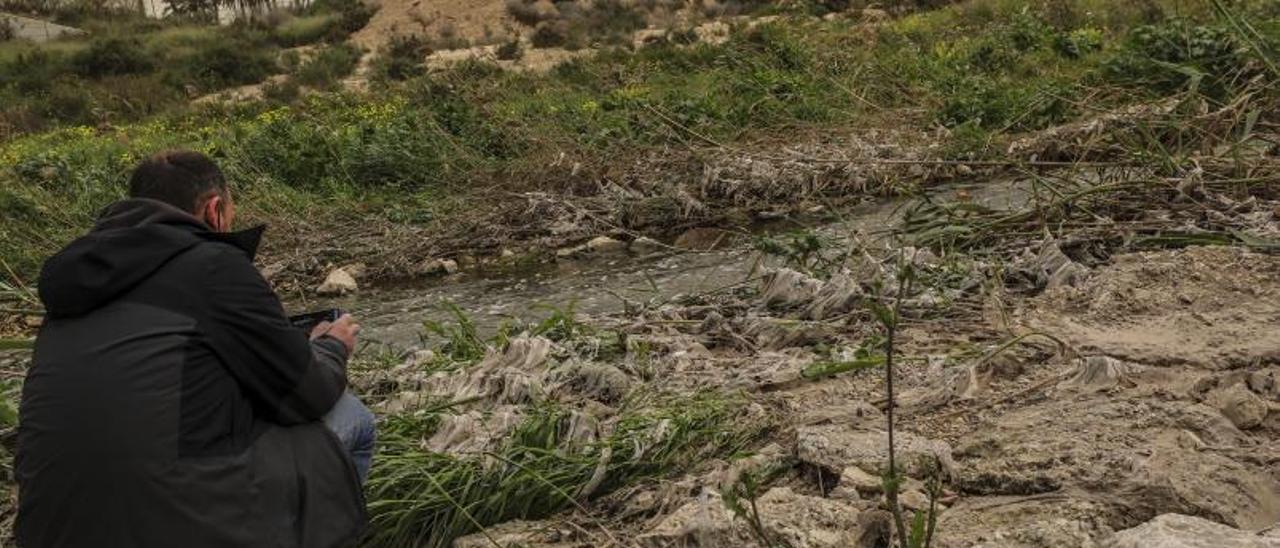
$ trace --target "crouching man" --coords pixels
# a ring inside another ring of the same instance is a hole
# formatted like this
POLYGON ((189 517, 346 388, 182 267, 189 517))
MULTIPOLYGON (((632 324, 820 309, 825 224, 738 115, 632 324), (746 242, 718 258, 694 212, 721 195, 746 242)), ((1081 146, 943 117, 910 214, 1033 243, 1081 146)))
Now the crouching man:
POLYGON ((47 312, 22 394, 15 472, 20 491, 15 536, 22 547, 335 547, 356 545, 366 522, 361 486, 373 448, 373 414, 346 391, 346 363, 360 330, 349 315, 306 334, 290 325, 276 296, 252 263, 263 228, 231 232, 234 207, 224 175, 209 158, 194 152, 168 152, 144 161, 131 175, 130 197, 107 208, 93 229, 44 263, 38 290, 47 312))

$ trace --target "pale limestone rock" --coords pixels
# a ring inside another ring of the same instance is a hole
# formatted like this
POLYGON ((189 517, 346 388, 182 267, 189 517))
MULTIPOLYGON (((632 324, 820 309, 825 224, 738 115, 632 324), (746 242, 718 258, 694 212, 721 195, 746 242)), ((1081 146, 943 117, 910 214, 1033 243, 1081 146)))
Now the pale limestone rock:
POLYGON ((646 237, 640 237, 631 242, 629 249, 633 253, 640 255, 646 255, 662 251, 665 247, 657 241, 646 237))
POLYGON ((1178 514, 1163 514, 1142 525, 1116 533, 1109 543, 1103 544, 1109 548, 1280 548, 1280 539, 1266 537, 1197 517, 1178 514))
POLYGON ((604 254, 615 253, 620 253, 626 250, 627 244, 611 237, 602 235, 594 238, 586 243, 586 250, 592 253, 604 254))
POLYGON ((1268 407, 1265 401, 1252 392, 1244 383, 1236 383, 1226 387, 1215 390, 1208 395, 1205 403, 1218 410, 1238 428, 1244 430, 1254 428, 1262 424, 1268 412, 1268 407))
MULTIPOLYGON (((870 474, 876 474, 887 465, 888 445, 887 432, 876 430, 863 430, 842 424, 806 425, 797 429, 796 454, 801 461, 820 466, 830 470, 843 470, 849 467, 857 467, 870 474)), ((944 477, 950 476, 954 466, 950 446, 945 442, 928 439, 908 432, 895 431, 896 457, 899 468, 909 476, 922 477, 928 475, 927 465, 936 458, 944 477)))
MULTIPOLYGON (((875 511, 864 511, 856 502, 797 494, 787 487, 770 489, 756 501, 765 535, 774 543, 795 548, 856 548, 886 545, 889 537, 889 523, 887 514, 875 511)), ((653 548, 675 546, 733 546, 754 547, 760 544, 745 520, 734 516, 725 506, 719 494, 713 491, 704 491, 699 498, 686 504, 667 517, 654 528, 637 539, 641 546, 653 548)))
POLYGON ((338 268, 329 273, 325 280, 317 289, 318 294, 326 296, 339 296, 354 292, 358 289, 358 285, 354 277, 344 269, 338 268))

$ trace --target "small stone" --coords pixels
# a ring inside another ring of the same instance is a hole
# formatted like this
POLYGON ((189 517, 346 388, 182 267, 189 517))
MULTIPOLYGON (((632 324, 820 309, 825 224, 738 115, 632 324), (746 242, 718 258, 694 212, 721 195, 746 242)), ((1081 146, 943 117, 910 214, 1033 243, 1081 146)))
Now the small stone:
POLYGON ((358 280, 364 278, 367 273, 367 267, 365 263, 357 262, 341 267, 341 270, 345 271, 354 278, 358 280))
POLYGON ((883 484, 882 479, 864 471, 860 468, 855 466, 851 466, 843 468, 838 486, 838 488, 843 488, 847 487, 862 495, 869 496, 880 494, 883 490, 883 484))
POLYGON ((639 237, 631 242, 629 249, 633 253, 640 255, 647 255, 661 251, 666 248, 659 242, 647 237, 639 237))
POLYGON ((503 248, 500 252, 500 257, 504 259, 510 259, 516 256, 515 252, 508 248, 503 248))
POLYGON ((1215 390, 1208 395, 1205 403, 1217 409, 1238 428, 1245 430, 1257 427, 1265 420, 1268 410, 1266 402, 1250 391, 1244 383, 1236 383, 1227 387, 1215 390))
POLYGON ((697 251, 707 251, 731 245, 737 241, 738 236, 731 232, 719 229, 702 227, 690 229, 679 236, 673 246, 682 249, 697 251))
POLYGON ((266 265, 260 268, 259 271, 263 278, 269 281, 271 281, 280 274, 285 271, 285 267, 284 263, 274 263, 272 264, 266 265))
POLYGON ((928 509, 929 505, 929 499, 924 493, 918 490, 909 490, 898 494, 899 502, 903 508, 910 510, 919 511, 928 509))
POLYGON ((1263 395, 1271 399, 1280 401, 1280 383, 1277 383, 1275 369, 1268 371, 1258 371, 1250 373, 1247 381, 1248 385, 1252 391, 1258 394, 1263 395))
POLYGON ((581 254, 586 250, 582 247, 570 247, 568 248, 562 248, 557 250, 555 254, 557 258, 571 258, 581 254))
POLYGON ((859 501, 863 500, 861 494, 855 489, 841 483, 832 489, 827 495, 828 498, 853 502, 859 501))
POLYGON ((599 236, 587 242, 585 247, 588 252, 604 254, 609 253, 619 253, 625 251, 627 247, 626 243, 608 236, 599 236))
POLYGON ((329 273, 325 280, 317 289, 318 294, 326 296, 339 296, 354 292, 358 289, 358 284, 352 275, 343 269, 339 268, 329 273))
MULTIPOLYGON (((833 470, 843 470, 850 467, 856 467, 868 472, 878 470, 888 460, 887 443, 887 433, 883 431, 859 429, 846 424, 820 424, 797 427, 796 454, 800 461, 833 470)), ((950 446, 945 442, 926 438, 901 430, 895 438, 902 471, 908 475, 920 477, 932 472, 925 467, 931 461, 936 460, 944 477, 950 477, 955 466, 950 446)))
POLYGON ((426 275, 453 274, 459 270, 459 266, 456 261, 447 259, 431 259, 420 264, 416 269, 419 274, 426 275))
POLYGON ((428 349, 420 349, 413 352, 400 366, 396 367, 396 370, 401 370, 419 368, 431 363, 435 360, 436 356, 435 351, 428 349))

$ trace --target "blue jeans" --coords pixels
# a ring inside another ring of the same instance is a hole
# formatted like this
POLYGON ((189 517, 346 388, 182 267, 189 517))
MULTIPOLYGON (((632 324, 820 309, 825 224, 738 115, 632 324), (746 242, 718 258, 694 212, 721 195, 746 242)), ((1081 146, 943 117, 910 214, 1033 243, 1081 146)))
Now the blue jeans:
POLYGON ((376 439, 375 415, 350 392, 345 392, 323 419, 326 426, 335 433, 352 458, 358 473, 362 485, 366 479, 370 468, 376 439))

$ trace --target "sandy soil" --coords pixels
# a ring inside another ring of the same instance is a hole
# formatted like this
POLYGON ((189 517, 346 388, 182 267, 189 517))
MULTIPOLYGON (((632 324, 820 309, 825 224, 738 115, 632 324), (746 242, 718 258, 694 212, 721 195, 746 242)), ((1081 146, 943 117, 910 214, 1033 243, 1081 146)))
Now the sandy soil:
POLYGON ((1276 282, 1280 277, 1280 262, 1237 249, 1219 248, 1199 248, 1181 252, 1156 252, 1119 257, 1105 275, 1095 277, 1079 287, 1055 288, 1026 313, 1028 326, 1059 335, 1085 351, 1102 353, 1143 363, 1163 365, 1191 364, 1208 369, 1223 369, 1280 360, 1280 298, 1276 282))
POLYGON ((395 35, 416 34, 433 37, 448 35, 473 42, 485 42, 515 34, 511 31, 519 24, 507 14, 503 0, 463 0, 453 1, 431 0, 375 0, 378 10, 366 26, 351 37, 352 42, 370 50, 375 50, 395 35))

